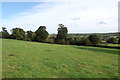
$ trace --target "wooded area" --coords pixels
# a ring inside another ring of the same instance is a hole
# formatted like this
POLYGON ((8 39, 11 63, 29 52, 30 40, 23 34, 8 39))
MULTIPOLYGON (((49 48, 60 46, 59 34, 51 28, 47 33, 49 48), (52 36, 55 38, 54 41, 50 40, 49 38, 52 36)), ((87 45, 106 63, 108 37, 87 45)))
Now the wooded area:
POLYGON ((25 31, 21 28, 13 28, 11 31, 12 35, 11 33, 10 35, 5 27, 2 27, 2 31, 0 33, 0 38, 15 39, 19 40, 32 41, 38 42, 49 43, 63 44, 76 45, 93 45, 106 44, 110 43, 115 44, 120 44, 120 39, 119 32, 117 33, 96 33, 90 34, 92 33, 86 34, 68 34, 68 30, 66 26, 62 24, 57 25, 59 26, 57 30, 59 32, 56 34, 49 34, 47 30, 46 31, 46 26, 41 26, 34 32, 30 30, 31 31, 25 31))

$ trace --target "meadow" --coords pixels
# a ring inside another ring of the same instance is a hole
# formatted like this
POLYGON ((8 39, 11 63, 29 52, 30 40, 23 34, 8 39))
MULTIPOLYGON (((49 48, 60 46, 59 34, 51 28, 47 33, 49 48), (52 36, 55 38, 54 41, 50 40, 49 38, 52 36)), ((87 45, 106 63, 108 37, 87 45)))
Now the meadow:
POLYGON ((114 78, 118 77, 118 49, 105 48, 97 47, 84 46, 66 45, 50 44, 44 43, 32 42, 16 40, 9 39, 0 39, 1 40, 2 40, 2 77, 5 78, 114 78))

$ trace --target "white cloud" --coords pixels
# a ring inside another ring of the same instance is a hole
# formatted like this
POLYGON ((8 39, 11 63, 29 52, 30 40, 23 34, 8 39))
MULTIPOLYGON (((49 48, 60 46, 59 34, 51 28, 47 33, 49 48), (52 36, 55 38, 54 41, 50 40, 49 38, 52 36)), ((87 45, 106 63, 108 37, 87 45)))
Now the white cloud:
POLYGON ((118 31, 118 0, 75 0, 77 1, 70 0, 72 1, 64 0, 67 2, 61 2, 53 3, 55 2, 50 3, 50 2, 40 5, 42 4, 33 7, 33 8, 25 12, 22 12, 18 14, 14 15, 13 16, 11 19, 3 20, 3 22, 1 26, 6 26, 8 29, 9 30, 16 27, 20 27, 26 30, 31 30, 35 31, 39 26, 43 25, 47 26, 47 29, 49 33, 53 33, 57 32, 58 24, 61 23, 62 23, 68 27, 69 33, 73 33, 74 32, 78 33, 89 32, 113 32, 118 31), (106 22, 107 24, 102 25, 98 25, 98 22, 106 22))

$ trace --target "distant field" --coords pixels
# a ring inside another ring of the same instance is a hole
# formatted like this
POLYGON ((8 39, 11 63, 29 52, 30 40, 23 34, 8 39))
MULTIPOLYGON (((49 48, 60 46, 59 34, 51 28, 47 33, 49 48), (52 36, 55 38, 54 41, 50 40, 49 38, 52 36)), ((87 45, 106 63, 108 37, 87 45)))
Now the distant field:
POLYGON ((95 47, 78 46, 70 45, 63 45, 51 44, 32 42, 23 41, 8 39, 3 39, 3 51, 2 55, 3 59, 2 63, 3 69, 2 77, 5 78, 113 78, 118 77, 118 50, 116 49, 103 48, 95 47))

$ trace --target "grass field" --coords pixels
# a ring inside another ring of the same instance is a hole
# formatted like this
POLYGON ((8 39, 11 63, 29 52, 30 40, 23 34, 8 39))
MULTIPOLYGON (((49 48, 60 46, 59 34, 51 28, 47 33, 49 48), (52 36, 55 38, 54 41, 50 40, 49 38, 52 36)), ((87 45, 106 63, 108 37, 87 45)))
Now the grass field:
POLYGON ((2 77, 5 78, 113 78, 118 77, 118 50, 116 49, 103 48, 95 47, 78 46, 68 45, 63 45, 51 44, 32 42, 23 41, 8 39, 3 39, 2 41, 3 43, 2 48, 2 63, 3 70, 2 77))

